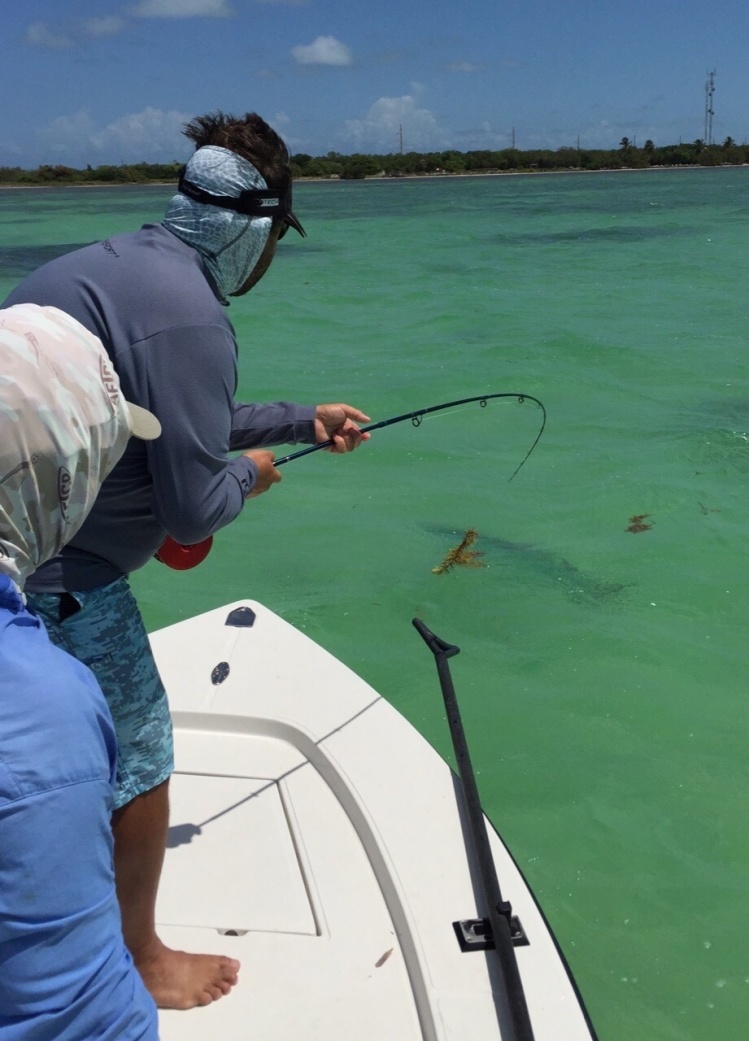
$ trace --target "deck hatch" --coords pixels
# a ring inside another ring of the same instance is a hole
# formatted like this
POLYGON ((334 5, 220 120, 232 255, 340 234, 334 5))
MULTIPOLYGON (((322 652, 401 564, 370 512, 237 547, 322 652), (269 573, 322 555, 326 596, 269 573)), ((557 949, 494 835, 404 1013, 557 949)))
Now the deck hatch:
POLYGON ((315 921, 277 783, 268 779, 175 773, 171 783, 171 827, 157 910, 157 923, 237 932, 256 931, 316 935, 315 921))

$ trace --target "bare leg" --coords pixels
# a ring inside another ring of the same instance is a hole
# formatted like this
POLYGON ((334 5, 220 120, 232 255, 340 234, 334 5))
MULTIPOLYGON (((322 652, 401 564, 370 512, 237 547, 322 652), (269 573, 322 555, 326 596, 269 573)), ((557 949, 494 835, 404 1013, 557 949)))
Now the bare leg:
POLYGON ((155 930, 155 904, 166 846, 169 814, 168 780, 137 797, 113 814, 115 879, 125 942, 148 989, 159 1007, 185 1009, 208 1004, 226 994, 237 981, 239 964, 236 960, 221 956, 192 954, 167 948, 159 939, 155 930))

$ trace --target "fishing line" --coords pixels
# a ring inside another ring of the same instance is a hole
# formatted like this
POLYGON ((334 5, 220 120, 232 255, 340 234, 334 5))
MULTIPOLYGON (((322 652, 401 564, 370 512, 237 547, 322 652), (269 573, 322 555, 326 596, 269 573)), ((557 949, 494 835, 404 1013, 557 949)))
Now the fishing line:
MULTIPOLYGON (((516 392, 505 392, 482 395, 446 402, 396 416, 362 427, 362 432, 369 432, 409 420, 415 428, 421 425, 423 416, 458 406, 478 402, 483 409, 489 400, 500 398, 513 398, 521 404, 527 401, 534 402, 542 411, 542 422, 536 437, 525 456, 509 478, 508 482, 512 480, 525 463, 541 438, 546 424, 546 411, 542 401, 530 395, 516 392)), ((273 465, 277 467, 291 461, 329 447, 333 444, 333 440, 329 439, 325 441, 290 454, 274 461, 273 465)))

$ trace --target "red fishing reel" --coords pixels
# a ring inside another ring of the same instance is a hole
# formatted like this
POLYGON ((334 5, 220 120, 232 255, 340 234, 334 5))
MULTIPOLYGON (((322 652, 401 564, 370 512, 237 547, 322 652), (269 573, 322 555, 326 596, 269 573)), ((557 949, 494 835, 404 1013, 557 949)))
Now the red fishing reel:
POLYGON ((184 545, 177 542, 168 535, 155 555, 155 559, 175 570, 181 571, 193 568, 200 564, 207 556, 211 549, 213 541, 213 535, 196 544, 184 545))

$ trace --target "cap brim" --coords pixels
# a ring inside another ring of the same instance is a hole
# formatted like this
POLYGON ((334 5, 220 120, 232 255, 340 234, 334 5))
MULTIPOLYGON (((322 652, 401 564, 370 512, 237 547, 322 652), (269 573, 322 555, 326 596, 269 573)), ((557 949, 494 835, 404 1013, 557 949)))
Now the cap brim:
POLYGON ((302 237, 306 237, 306 232, 297 217, 290 211, 285 215, 284 219, 290 227, 294 228, 302 237))
POLYGON ((154 414, 140 406, 126 402, 130 416, 132 435, 140 439, 147 440, 152 440, 158 438, 161 433, 161 424, 154 414))

